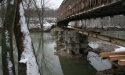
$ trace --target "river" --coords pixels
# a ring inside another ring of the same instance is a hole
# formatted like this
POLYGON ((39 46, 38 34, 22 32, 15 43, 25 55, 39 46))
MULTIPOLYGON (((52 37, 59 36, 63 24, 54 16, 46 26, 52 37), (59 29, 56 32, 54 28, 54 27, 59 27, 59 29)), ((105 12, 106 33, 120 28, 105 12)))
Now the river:
POLYGON ((96 71, 88 62, 88 60, 84 58, 78 58, 74 57, 72 58, 62 57, 58 57, 57 55, 53 55, 55 54, 53 53, 57 51, 53 48, 56 46, 55 38, 53 35, 52 37, 50 33, 44 33, 42 38, 42 34, 40 33, 32 33, 32 37, 35 49, 35 50, 37 57, 38 62, 40 70, 42 75, 93 75, 96 71))
MULTIPOLYGON (((39 68, 42 75, 93 75, 98 71, 99 71, 111 68, 111 65, 109 61, 107 60, 102 60, 101 57, 100 57, 96 54, 92 52, 89 52, 88 57, 87 55, 87 59, 83 57, 79 58, 75 57, 70 58, 64 57, 58 57, 57 55, 53 55, 55 54, 53 53, 57 51, 53 48, 56 46, 55 37, 57 36, 52 36, 51 33, 43 33, 43 34, 39 32, 35 33, 36 32, 32 33, 31 34, 31 35, 35 51, 35 53, 37 57, 39 68)), ((17 50, 15 44, 15 40, 14 43, 14 56, 16 67, 15 67, 17 71, 17 60, 18 62, 17 58, 18 54, 17 56, 17 50)), ((0 75, 2 75, 2 70, 1 49, 1 42, 2 41, 0 41, 0 71, 0 75)), ((18 73, 16 70, 16 74, 18 75, 18 73)), ((0 39, 1 40, 1 37, 0 38, 0 39)), ((1 36, 1 34, 0 35, 1 36)))

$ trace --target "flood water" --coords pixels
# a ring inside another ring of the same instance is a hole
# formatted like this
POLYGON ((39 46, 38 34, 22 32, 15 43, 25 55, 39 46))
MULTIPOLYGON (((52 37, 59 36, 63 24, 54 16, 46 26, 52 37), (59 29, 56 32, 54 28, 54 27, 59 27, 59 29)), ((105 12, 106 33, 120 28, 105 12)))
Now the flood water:
MULTIPOLYGON (((88 57, 87 55, 87 59, 83 57, 79 58, 75 57, 70 58, 64 57, 58 57, 57 55, 53 55, 55 54, 53 53, 57 51, 53 48, 56 47, 55 36, 52 36, 51 33, 43 33, 43 34, 39 32, 35 33, 36 32, 32 33, 31 32, 31 36, 32 38, 35 51, 35 55, 36 54, 39 67, 41 74, 42 75, 93 75, 98 71, 99 71, 111 68, 111 65, 109 61, 107 60, 102 60, 101 57, 100 57, 96 54, 92 52, 89 52, 88 57)), ((2 75, 2 70, 1 53, 1 40, 0 42, 0 75, 2 75)), ((16 69, 17 71, 17 51, 15 47, 14 49, 14 53, 15 59, 16 69)), ((0 41, 1 39, 1 33, 0 35, 0 41)), ((18 75, 17 73, 19 72, 15 73, 18 75)), ((124 39, 124 36, 123 37, 124 39)))

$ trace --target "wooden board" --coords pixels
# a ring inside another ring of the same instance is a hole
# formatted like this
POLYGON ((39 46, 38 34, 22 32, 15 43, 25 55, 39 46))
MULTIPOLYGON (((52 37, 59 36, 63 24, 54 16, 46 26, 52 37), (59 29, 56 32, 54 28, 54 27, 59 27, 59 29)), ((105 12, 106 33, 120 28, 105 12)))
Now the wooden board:
POLYGON ((101 55, 99 56, 104 57, 108 57, 112 55, 125 55, 125 52, 104 52, 99 54, 101 55))

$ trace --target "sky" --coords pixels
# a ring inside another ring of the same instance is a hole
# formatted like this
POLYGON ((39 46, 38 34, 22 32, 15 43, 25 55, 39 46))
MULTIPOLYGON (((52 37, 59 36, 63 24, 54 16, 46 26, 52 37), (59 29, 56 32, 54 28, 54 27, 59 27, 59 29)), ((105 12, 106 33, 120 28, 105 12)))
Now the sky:
POLYGON ((52 4, 52 7, 50 8, 54 8, 54 9, 59 7, 61 4, 63 0, 50 0, 50 2, 48 3, 52 4))

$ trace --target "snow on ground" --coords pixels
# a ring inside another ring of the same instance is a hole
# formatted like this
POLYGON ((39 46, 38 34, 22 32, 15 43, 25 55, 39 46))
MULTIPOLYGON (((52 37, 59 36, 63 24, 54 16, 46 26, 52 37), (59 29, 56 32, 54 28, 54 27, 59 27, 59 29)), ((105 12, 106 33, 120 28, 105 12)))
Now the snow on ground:
POLYGON ((41 27, 39 23, 35 24, 34 23, 30 23, 29 25, 29 29, 36 28, 41 28, 41 27))
POLYGON ((119 46, 118 45, 118 49, 117 47, 114 52, 118 52, 125 51, 125 47, 119 46))
POLYGON ((55 21, 57 19, 54 17, 46 17, 45 20, 50 20, 55 21))
POLYGON ((21 18, 20 16, 20 21, 19 22, 21 26, 21 32, 22 32, 24 36, 23 41, 24 47, 24 51, 22 52, 21 59, 19 62, 22 63, 26 63, 27 67, 27 75, 40 75, 38 66, 36 60, 33 49, 30 35, 26 22, 26 19, 24 15, 24 10, 21 2, 20 5, 20 11, 19 9, 20 14, 21 18))
MULTIPOLYGON (((54 25, 56 24, 54 23, 50 23, 45 20, 44 21, 44 25, 43 23, 44 30, 49 30, 53 24, 54 25)), ((39 21, 38 23, 31 22, 29 25, 29 29, 37 28, 41 28, 39 21)), ((34 21, 35 21, 35 20, 34 19, 34 21)))
POLYGON ((44 30, 49 30, 51 27, 53 25, 47 22, 44 22, 44 26, 43 24, 44 30))
POLYGON ((112 44, 107 42, 102 41, 98 41, 96 42, 91 42, 88 44, 91 48, 96 49, 102 48, 103 49, 108 49, 110 51, 109 49, 114 49, 115 50, 111 50, 115 52, 125 51, 125 47, 112 44), (114 48, 112 48, 112 47, 113 47, 114 48))
POLYGON ((99 47, 99 43, 97 42, 91 42, 88 44, 91 48, 96 49, 99 47))

